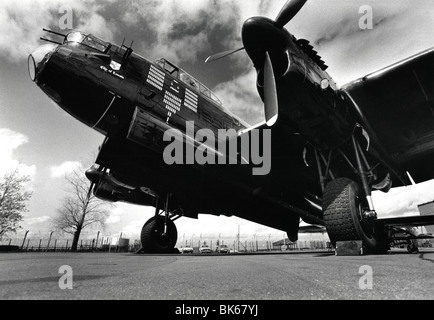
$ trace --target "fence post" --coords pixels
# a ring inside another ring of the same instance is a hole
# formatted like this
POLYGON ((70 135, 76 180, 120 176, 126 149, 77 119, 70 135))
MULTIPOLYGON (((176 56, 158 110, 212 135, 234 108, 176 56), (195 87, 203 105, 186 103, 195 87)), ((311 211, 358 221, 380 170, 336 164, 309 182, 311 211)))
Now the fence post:
POLYGON ((50 243, 51 241, 51 239, 53 231, 50 233, 50 235, 47 245, 46 252, 48 252, 50 243))
POLYGON ((65 250, 66 253, 68 249, 68 245, 69 239, 67 239, 65 250))
POLYGON ((116 251, 117 253, 120 248, 119 247, 120 240, 122 239, 122 232, 121 232, 119 237, 118 240, 116 248, 116 251))
POLYGON ((24 237, 21 248, 21 252, 23 249, 23 248, 27 235, 29 231, 30 230, 27 230, 24 237))
POLYGON ((98 242, 100 231, 98 231, 95 243, 95 248, 97 251, 98 247, 98 242))

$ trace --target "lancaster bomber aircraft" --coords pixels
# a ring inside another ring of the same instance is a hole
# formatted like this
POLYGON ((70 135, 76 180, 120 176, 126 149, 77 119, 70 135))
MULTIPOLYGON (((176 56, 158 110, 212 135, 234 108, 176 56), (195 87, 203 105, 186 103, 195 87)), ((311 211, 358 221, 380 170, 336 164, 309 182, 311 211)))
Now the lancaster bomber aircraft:
POLYGON ((303 8, 306 0, 289 0, 274 20, 263 17, 254 17, 245 21, 242 30, 243 48, 211 56, 208 63, 245 49, 257 71, 257 90, 264 103, 265 122, 252 127, 226 111, 217 97, 204 85, 180 67, 164 59, 150 61, 135 53, 131 46, 108 43, 93 35, 75 31, 65 34, 44 30, 64 39, 58 41, 43 39, 50 42, 36 49, 28 58, 30 77, 51 99, 72 116, 105 136, 94 165, 85 173, 92 183, 94 194, 101 199, 155 207, 155 215, 142 227, 141 240, 144 252, 164 253, 173 251, 177 240, 177 232, 174 222, 179 217, 198 218, 198 214, 233 215, 286 232, 291 241, 297 240, 300 221, 325 227, 332 242, 361 239, 367 251, 374 253, 386 252, 393 241, 394 229, 403 226, 434 224, 433 216, 382 219, 378 218, 371 196, 373 190, 389 191, 392 186, 403 186, 434 179, 434 48, 426 51, 339 88, 327 72, 327 66, 307 40, 298 39, 283 27, 303 8), (250 150, 262 149, 264 159, 268 151, 273 164, 262 174, 251 174, 257 163, 240 146, 250 150), (229 146, 235 141, 236 152, 228 155, 215 147, 203 132, 218 134, 222 129, 237 133, 218 140, 220 145, 229 146), (207 158, 212 153, 224 160, 221 164, 187 160, 189 153, 207 158), (181 144, 181 155, 171 163, 165 161, 166 151, 176 142, 181 144), (167 132, 178 133, 168 138, 167 132), (256 136, 260 143, 253 143, 256 136))

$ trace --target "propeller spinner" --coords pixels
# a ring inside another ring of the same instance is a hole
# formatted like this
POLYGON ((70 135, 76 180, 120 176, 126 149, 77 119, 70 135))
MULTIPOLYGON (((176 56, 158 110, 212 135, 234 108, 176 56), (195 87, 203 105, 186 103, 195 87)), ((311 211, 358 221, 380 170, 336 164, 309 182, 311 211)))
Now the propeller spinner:
MULTIPOLYGON (((275 26, 279 28, 283 28, 291 20, 295 17, 295 16, 301 9, 308 0, 288 0, 277 16, 275 20, 275 26)), ((209 56, 205 61, 205 63, 210 63, 219 60, 237 52, 244 50, 246 48, 242 47, 241 48, 230 50, 209 56)))
MULTIPOLYGON (((276 81, 272 62, 270 57, 270 53, 266 49, 265 55, 261 55, 261 59, 264 59, 262 65, 264 68, 264 111, 267 125, 272 126, 277 121, 278 115, 278 99, 277 94, 276 81)), ((295 17, 307 1, 308 0, 288 0, 279 13, 274 21, 266 18, 251 18, 244 23, 243 32, 247 24, 252 24, 252 21, 263 19, 263 26, 267 25, 268 29, 280 30, 290 21, 295 17)), ((219 53, 211 56, 206 59, 205 63, 213 62, 245 49, 249 51, 245 43, 244 47, 219 53)), ((259 34, 254 34, 255 39, 259 34)), ((260 66, 256 62, 254 66, 260 66)), ((245 42, 244 36, 242 41, 245 42)))

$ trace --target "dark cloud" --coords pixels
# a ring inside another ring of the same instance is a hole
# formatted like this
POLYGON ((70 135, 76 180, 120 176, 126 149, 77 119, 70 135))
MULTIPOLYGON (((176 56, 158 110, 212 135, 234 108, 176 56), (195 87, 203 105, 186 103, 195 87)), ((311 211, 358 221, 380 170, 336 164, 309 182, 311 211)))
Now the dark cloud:
POLYGON ((198 19, 194 21, 186 19, 180 21, 173 24, 167 34, 168 40, 181 39, 186 36, 195 35, 199 34, 209 29, 209 13, 204 11, 203 10, 198 19))

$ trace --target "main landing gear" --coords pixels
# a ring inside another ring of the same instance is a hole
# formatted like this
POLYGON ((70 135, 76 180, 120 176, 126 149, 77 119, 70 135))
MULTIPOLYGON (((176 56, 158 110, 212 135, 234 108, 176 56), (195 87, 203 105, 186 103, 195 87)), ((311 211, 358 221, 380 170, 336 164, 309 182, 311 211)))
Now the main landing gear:
POLYGON ((324 219, 328 234, 333 245, 338 241, 362 240, 365 248, 371 253, 385 253, 389 249, 388 242, 380 230, 376 230, 376 223, 375 225, 376 216, 372 216, 372 211, 367 205, 363 194, 360 190, 356 182, 346 178, 339 178, 332 181, 327 185, 323 195, 324 219))
MULTIPOLYGON (((372 190, 372 186, 375 181, 374 176, 374 168, 370 167, 362 149, 353 134, 351 142, 354 153, 355 164, 353 164, 340 148, 338 151, 352 170, 360 183, 345 177, 335 178, 335 176, 331 171, 330 163, 331 155, 330 153, 328 163, 323 156, 322 158, 326 167, 325 175, 323 172, 319 161, 320 157, 316 156, 319 173, 323 191, 323 216, 326 228, 331 242, 335 246, 337 241, 362 240, 365 250, 370 253, 385 253, 389 248, 389 242, 387 239, 387 233, 383 230, 375 223, 377 216, 373 204, 371 196, 372 190), (329 184, 324 182, 330 180, 329 184)), ((383 183, 381 188, 390 189, 390 185, 386 185, 383 183)), ((315 150, 317 156, 318 151, 315 150)))
POLYGON ((414 254, 419 253, 418 242, 418 236, 416 233, 414 228, 408 227, 395 227, 391 226, 393 227, 389 227, 389 231, 390 237, 393 241, 393 247, 402 247, 406 246, 408 252, 414 254))
POLYGON ((157 197, 155 215, 145 223, 141 231, 141 239, 142 249, 138 252, 147 253, 179 253, 175 248, 178 235, 176 226, 173 222, 181 216, 169 210, 169 203, 171 194, 167 194, 165 198, 165 202, 161 204, 161 199, 157 197))

